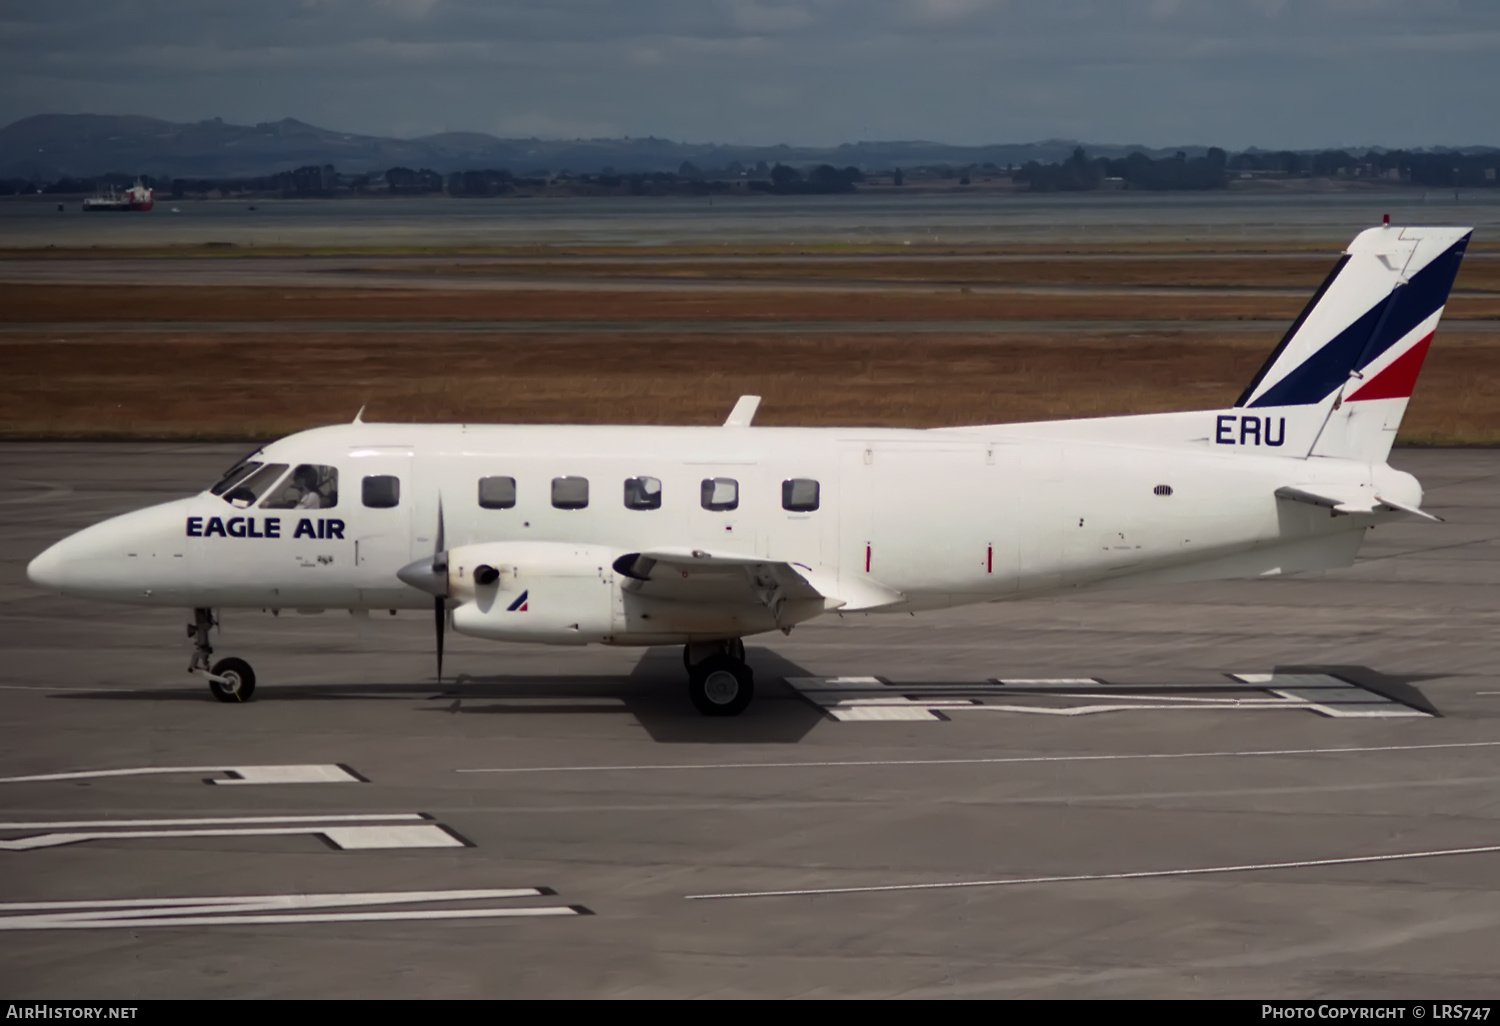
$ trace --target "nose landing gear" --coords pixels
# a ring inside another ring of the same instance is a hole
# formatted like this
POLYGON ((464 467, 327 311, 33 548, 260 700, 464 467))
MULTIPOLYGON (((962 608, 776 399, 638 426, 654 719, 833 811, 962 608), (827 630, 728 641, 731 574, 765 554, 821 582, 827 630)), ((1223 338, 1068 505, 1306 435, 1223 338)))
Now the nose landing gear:
POLYGON ((689 697, 700 713, 706 716, 734 716, 742 712, 752 702, 754 691, 753 673, 745 661, 743 642, 738 638, 717 642, 688 644, 684 649, 684 661, 689 677, 689 697))
POLYGON ((187 635, 193 639, 194 653, 187 671, 202 675, 208 682, 211 693, 221 702, 234 703, 248 701, 255 689, 255 675, 249 664, 240 658, 225 658, 209 666, 213 652, 209 636, 211 628, 218 626, 211 609, 198 607, 194 611, 194 622, 187 625, 187 635))

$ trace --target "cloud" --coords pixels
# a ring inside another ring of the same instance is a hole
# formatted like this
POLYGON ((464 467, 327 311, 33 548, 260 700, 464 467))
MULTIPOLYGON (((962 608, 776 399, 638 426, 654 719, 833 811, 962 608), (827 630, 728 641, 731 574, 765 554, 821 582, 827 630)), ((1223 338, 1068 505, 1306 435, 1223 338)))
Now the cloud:
POLYGON ((353 132, 384 133, 417 125, 560 136, 620 134, 757 142, 830 143, 857 138, 931 138, 955 142, 1017 141, 1065 134, 1098 141, 1297 146, 1354 138, 1394 145, 1495 142, 1491 99, 1500 88, 1500 6, 1489 0, 988 0, 231 0, 50 0, 0 13, 0 123, 43 111, 122 110, 187 121, 218 115, 250 123, 288 116, 353 132))

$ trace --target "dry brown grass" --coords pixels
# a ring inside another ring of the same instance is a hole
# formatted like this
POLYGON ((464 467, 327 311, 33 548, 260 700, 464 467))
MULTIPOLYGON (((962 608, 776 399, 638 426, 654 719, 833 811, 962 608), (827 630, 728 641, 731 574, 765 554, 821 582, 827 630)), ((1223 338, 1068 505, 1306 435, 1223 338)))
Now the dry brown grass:
MULTIPOLYGON (((106 333, 55 338, 16 332, 0 336, 6 374, 0 381, 0 434, 15 436, 269 437, 350 417, 368 403, 366 418, 402 421, 662 423, 718 424, 738 394, 755 392, 765 397, 759 424, 937 426, 1217 407, 1231 403, 1274 344, 1275 333, 1244 332, 1227 339, 1193 331, 978 335, 681 335, 656 340, 635 335, 366 334, 343 331, 316 334, 106 333)), ((1446 331, 1434 347, 1402 434, 1407 441, 1500 442, 1500 396, 1490 384, 1500 372, 1500 336, 1446 331)))
MULTIPOLYGON (((558 274, 554 287, 499 282, 472 289, 89 285, 87 260, 78 262, 78 285, 0 285, 0 434, 12 437, 267 437, 350 418, 364 404, 370 420, 718 424, 738 394, 762 394, 764 424, 914 426, 987 423, 1216 407, 1231 403, 1274 345, 1279 328, 1213 335, 1186 321, 1239 319, 1288 323, 1329 268, 1330 257, 1166 257, 1029 261, 888 259, 758 260, 765 252, 740 249, 757 260, 733 263, 611 260, 467 264, 476 276, 558 274), (937 333, 914 321, 1101 321, 1089 331, 1066 325, 1032 331, 937 333), (535 331, 422 330, 421 323, 538 322, 535 331), (242 331, 259 322, 304 322, 313 330, 242 331), (851 333, 837 322, 887 322, 879 335, 851 333), (715 330, 721 320, 766 325, 764 333, 715 330), (798 334, 777 329, 785 322, 823 322, 823 328, 798 334), (676 278, 660 286, 625 284, 622 275, 676 278), (672 322, 685 331, 653 336, 650 322, 672 322), (1213 293, 1152 292, 1156 286, 1200 287, 1213 293), (127 331, 83 326, 91 322, 122 322, 127 331), (1025 291, 1032 287, 1080 286, 1079 291, 1025 291), (204 326, 155 331, 152 324, 204 326)), ((1500 260, 1468 261, 1458 287, 1481 293, 1454 297, 1403 429, 1405 441, 1500 443, 1500 332, 1464 330, 1464 319, 1500 318, 1500 260)))
MULTIPOLYGON (((577 322, 692 321, 819 321, 1108 320, 1291 319, 1306 302, 1302 296, 1257 295, 1074 295, 965 292, 955 289, 773 291, 530 289, 471 291, 241 287, 158 288, 122 286, 0 285, 0 320, 9 323, 127 321, 187 322, 240 321, 533 321, 577 322)), ((1500 298, 1455 297, 1449 306, 1449 318, 1500 318, 1500 298)))
MULTIPOLYGON (((370 269, 376 272, 503 279, 510 278, 623 279, 711 282, 875 282, 905 284, 1122 287, 1127 288, 1207 288, 1294 289, 1311 294, 1334 265, 1335 257, 1320 255, 1249 258, 1238 256, 1069 259, 960 258, 924 259, 904 255, 899 258, 872 259, 639 261, 562 260, 546 262, 531 260, 478 260, 419 264, 390 264, 370 269)), ((1466 260, 1455 287, 1459 291, 1500 291, 1500 261, 1482 258, 1466 260)))

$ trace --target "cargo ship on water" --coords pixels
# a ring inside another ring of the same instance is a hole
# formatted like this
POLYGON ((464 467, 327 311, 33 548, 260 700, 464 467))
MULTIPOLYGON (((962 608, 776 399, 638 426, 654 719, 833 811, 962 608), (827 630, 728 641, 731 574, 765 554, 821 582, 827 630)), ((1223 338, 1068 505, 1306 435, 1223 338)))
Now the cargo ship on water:
POLYGON ((98 194, 83 201, 84 212, 109 211, 151 211, 154 206, 154 197, 153 190, 139 182, 122 193, 111 186, 98 194))

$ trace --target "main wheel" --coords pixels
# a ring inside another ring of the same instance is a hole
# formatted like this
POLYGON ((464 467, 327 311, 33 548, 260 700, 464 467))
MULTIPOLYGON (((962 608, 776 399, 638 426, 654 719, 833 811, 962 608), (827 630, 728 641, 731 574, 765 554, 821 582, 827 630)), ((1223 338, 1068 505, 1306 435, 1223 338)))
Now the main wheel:
POLYGON ((689 695, 696 708, 705 716, 734 716, 742 712, 752 700, 754 691, 753 674, 749 665, 725 655, 716 655, 702 661, 689 670, 689 695))
POLYGON ((222 702, 232 703, 248 701, 255 689, 255 675, 250 665, 244 660, 232 657, 221 660, 213 665, 211 671, 214 675, 225 679, 225 684, 210 680, 209 687, 215 698, 222 702))

